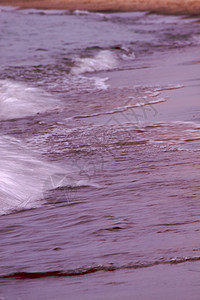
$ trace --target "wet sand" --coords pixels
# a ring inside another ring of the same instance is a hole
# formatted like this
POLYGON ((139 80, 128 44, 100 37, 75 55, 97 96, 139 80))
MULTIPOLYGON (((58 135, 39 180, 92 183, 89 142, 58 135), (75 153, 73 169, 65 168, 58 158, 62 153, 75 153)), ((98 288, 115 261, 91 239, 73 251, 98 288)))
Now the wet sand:
POLYGON ((200 1, 196 0, 148 0, 128 0, 124 1, 120 0, 101 0, 97 1, 93 0, 49 0, 33 0, 29 1, 25 0, 1 0, 0 5, 11 6, 15 6, 23 8, 29 8, 52 9, 82 10, 95 11, 152 11, 161 13, 178 14, 191 14, 200 15, 200 1))
POLYGON ((104 273, 104 277, 102 279, 102 273, 90 274, 85 276, 81 276, 68 278, 46 278, 42 279, 43 285, 36 280, 18 280, 13 284, 12 279, 3 287, 2 294, 6 300, 12 300, 14 294, 17 299, 27 299, 31 295, 32 300, 40 299, 59 300, 63 300, 67 299, 72 300, 96 300, 107 299, 126 300, 133 299, 142 300, 146 299, 151 300, 166 300, 170 299, 177 300, 181 299, 184 300, 198 300, 200 290, 199 285, 199 272, 200 262, 193 263, 192 262, 175 265, 161 265, 148 268, 144 268, 137 270, 122 270, 104 273), (23 290, 23 298, 21 298, 22 294, 23 290))
MULTIPOLYGON (((159 57, 156 54, 151 56, 151 62, 149 62, 149 58, 143 59, 144 68, 136 68, 132 70, 118 70, 114 71, 109 74, 110 80, 109 82, 112 87, 116 88, 120 86, 125 88, 129 88, 133 85, 140 86, 144 85, 149 86, 153 86, 158 84, 162 86, 181 86, 177 89, 167 90, 162 92, 162 97, 166 97, 167 101, 156 104, 156 108, 158 112, 156 115, 148 115, 148 122, 199 122, 199 116, 198 112, 199 108, 199 76, 200 60, 199 47, 188 48, 178 51, 178 50, 159 57)), ((102 125, 104 121, 103 122, 100 115, 99 120, 95 117, 95 121, 102 125)), ((118 120, 122 121, 121 118, 122 118, 120 113, 116 115, 118 120)), ((106 77, 106 73, 102 72, 102 77, 106 77)))

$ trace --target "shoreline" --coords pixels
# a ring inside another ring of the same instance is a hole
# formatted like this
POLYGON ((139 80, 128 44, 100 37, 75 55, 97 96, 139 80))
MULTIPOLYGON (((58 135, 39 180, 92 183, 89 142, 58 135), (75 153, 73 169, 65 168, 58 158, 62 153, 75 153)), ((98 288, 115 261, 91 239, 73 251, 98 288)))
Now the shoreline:
POLYGON ((151 0, 147 1, 143 0, 128 0, 124 1, 120 0, 112 1, 114 0, 99 0, 97 4, 95 0, 75 0, 77 1, 69 0, 33 0, 29 1, 23 0, 0 0, 0 6, 14 6, 26 9, 30 8, 41 9, 57 9, 76 10, 80 10, 108 12, 112 12, 116 11, 120 12, 137 11, 149 11, 157 13, 165 14, 186 15, 200 15, 200 1, 188 0, 183 1, 179 0, 151 0))
POLYGON ((56 278, 42 279, 36 280, 32 279, 26 280, 15 280, 13 286, 13 281, 9 280, 9 279, 2 282, 6 283, 2 288, 1 296, 9 300, 13 299, 13 295, 16 295, 17 299, 27 299, 28 295, 32 295, 31 300, 44 299, 55 300, 53 299, 65 300, 67 295, 67 299, 72 300, 101 300, 104 296, 104 299, 128 300, 131 299, 144 300, 142 299, 156 300, 161 299, 165 300, 172 299, 193 300, 197 299, 200 291, 198 277, 200 262, 188 262, 180 265, 173 265, 155 266, 153 267, 135 270, 120 270, 113 272, 104 272, 76 277, 63 278, 62 280, 56 278))

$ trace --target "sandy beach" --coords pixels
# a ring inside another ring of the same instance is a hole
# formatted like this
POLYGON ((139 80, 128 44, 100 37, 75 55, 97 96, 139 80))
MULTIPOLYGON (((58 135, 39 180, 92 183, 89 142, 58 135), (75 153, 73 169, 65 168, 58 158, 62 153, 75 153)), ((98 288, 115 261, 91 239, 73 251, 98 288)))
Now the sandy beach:
POLYGON ((144 0, 128 0, 124 1, 120 0, 101 0, 97 1, 93 0, 78 0, 74 1, 70 0, 39 0, 41 1, 35 0, 28 1, 24 0, 1 0, 0 5, 11 6, 15 6, 23 8, 29 8, 52 9, 82 10, 95 11, 152 11, 162 13, 171 14, 189 14, 200 15, 200 0, 153 0, 148 1, 144 0))

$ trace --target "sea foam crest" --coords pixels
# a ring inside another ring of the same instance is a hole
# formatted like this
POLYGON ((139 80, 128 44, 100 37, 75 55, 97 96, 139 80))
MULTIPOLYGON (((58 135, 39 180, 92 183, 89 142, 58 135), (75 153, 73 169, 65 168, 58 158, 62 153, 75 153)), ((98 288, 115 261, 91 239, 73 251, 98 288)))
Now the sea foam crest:
POLYGON ((0 215, 8 214, 14 211, 22 210, 39 207, 43 204, 50 195, 52 191, 61 187, 65 188, 63 200, 69 203, 71 200, 69 192, 71 188, 76 188, 88 186, 95 187, 99 187, 87 178, 81 178, 71 167, 65 166, 61 166, 55 163, 49 162, 44 159, 37 153, 32 151, 18 139, 8 136, 0 136, 0 211, 0 215))
POLYGON ((0 136, 0 166, 1 164, 0 173, 0 214, 5 214, 14 210, 24 209, 36 207, 40 204, 38 201, 43 197, 45 180, 51 175, 62 171, 60 167, 40 159, 37 154, 31 152, 20 140, 7 136, 0 136))
POLYGON ((36 88, 30 87, 23 83, 10 80, 0 80, 0 119, 3 120, 8 119, 19 118, 34 115, 38 113, 43 113, 49 110, 58 108, 61 104, 59 100, 54 98, 54 97, 46 92, 36 88))
POLYGON ((49 194, 50 193, 47 192, 64 186, 66 191, 63 198, 63 201, 69 202, 69 196, 67 190, 69 188, 86 187, 84 186, 98 187, 87 179, 78 179, 76 173, 72 171, 72 168, 64 167, 51 162, 51 163, 43 159, 36 153, 30 150, 19 140, 9 136, 1 136, 0 140, 0 215, 9 213, 20 210, 35 208, 41 206, 44 201, 49 194))
POLYGON ((117 59, 114 53, 108 50, 103 50, 99 52, 94 56, 92 57, 79 58, 75 59, 75 66, 71 69, 71 73, 74 75, 78 75, 89 72, 105 71, 115 69, 117 66, 117 59))

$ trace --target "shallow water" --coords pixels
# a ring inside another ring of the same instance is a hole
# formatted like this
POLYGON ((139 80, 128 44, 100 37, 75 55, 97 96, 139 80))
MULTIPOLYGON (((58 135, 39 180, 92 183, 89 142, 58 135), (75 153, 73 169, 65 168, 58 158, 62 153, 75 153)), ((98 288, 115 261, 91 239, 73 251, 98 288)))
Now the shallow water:
MULTIPOLYGON (((199 107, 199 64, 200 24, 198 19, 142 13, 123 13, 103 14, 83 12, 33 10, 21 10, 10 8, 1 8, 0 59, 1 66, 0 79, 0 202, 1 243, 0 248, 0 280, 3 298, 12 300, 14 295, 26 300, 28 291, 25 287, 21 290, 18 279, 38 279, 38 287, 44 285, 42 280, 51 277, 54 285, 59 280, 70 277, 70 284, 79 287, 76 276, 99 272, 103 278, 108 271, 147 269, 157 265, 183 264, 187 262, 198 263, 200 256, 199 233, 199 158, 200 140, 199 107)), ((65 285, 64 280, 56 297, 48 295, 48 291, 43 291, 48 299, 65 299, 62 290, 65 285)), ((31 295, 31 299, 40 299, 37 293, 31 295)), ((84 284, 89 286, 90 277, 84 284)), ((83 294, 78 299, 84 299, 83 294)))

